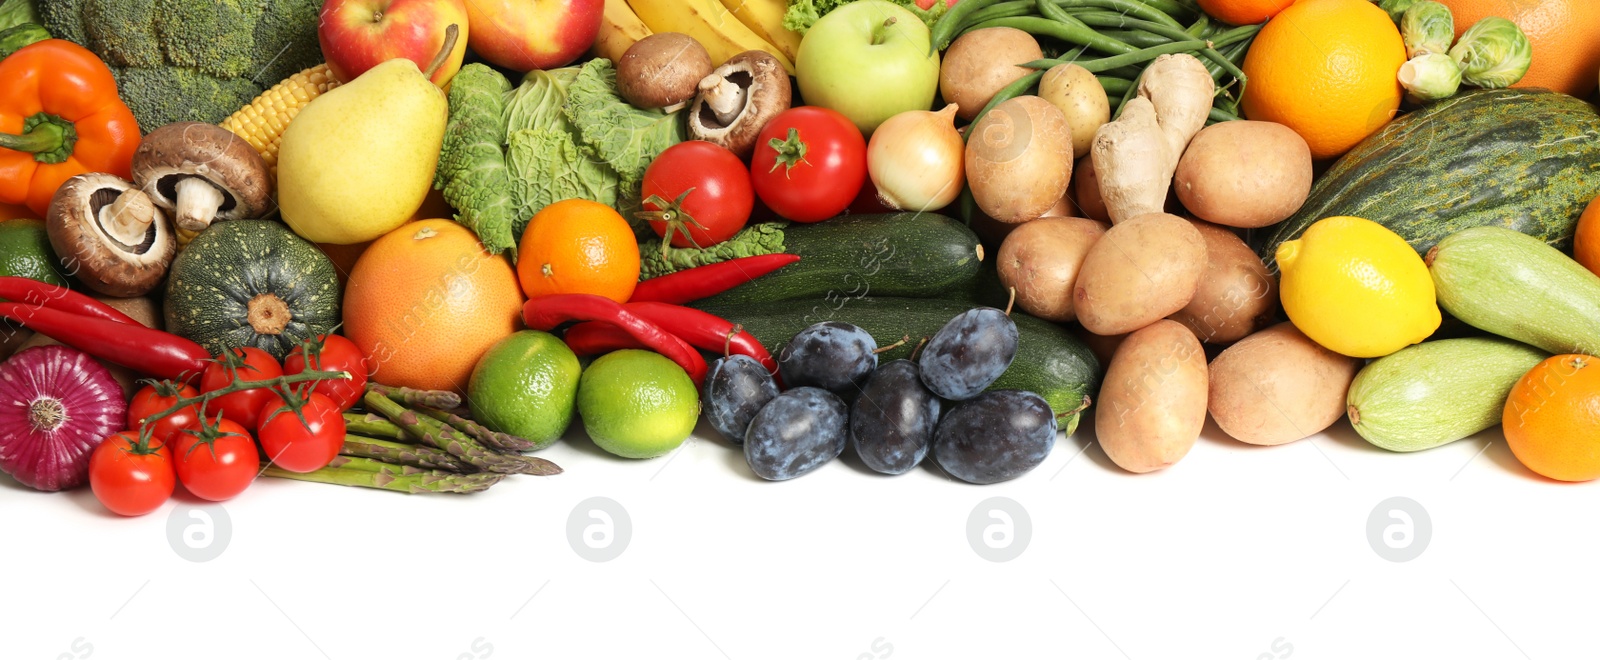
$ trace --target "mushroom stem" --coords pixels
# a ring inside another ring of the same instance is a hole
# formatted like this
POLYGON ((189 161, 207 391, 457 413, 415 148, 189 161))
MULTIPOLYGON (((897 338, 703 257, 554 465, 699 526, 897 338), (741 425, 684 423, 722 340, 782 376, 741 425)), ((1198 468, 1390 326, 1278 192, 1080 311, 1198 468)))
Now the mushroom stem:
POLYGON ((103 212, 101 224, 112 237, 125 245, 138 246, 143 242, 148 229, 155 219, 155 208, 151 199, 142 191, 136 188, 129 188, 121 193, 103 212))
POLYGON ((715 80, 710 86, 702 82, 701 93, 707 106, 711 109, 719 124, 728 125, 733 123, 746 105, 748 93, 746 88, 736 84, 724 76, 713 74, 707 81, 715 80))
POLYGON ((179 228, 193 232, 202 231, 210 225, 224 201, 222 193, 208 181, 200 177, 186 177, 176 184, 175 222, 179 228))

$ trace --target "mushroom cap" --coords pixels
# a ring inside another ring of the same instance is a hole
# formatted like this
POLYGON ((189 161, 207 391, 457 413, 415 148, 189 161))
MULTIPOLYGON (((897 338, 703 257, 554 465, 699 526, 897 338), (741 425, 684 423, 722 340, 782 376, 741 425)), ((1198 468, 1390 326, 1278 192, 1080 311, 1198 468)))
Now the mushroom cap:
POLYGON ((789 77, 781 62, 767 51, 749 50, 730 58, 699 83, 699 93, 689 110, 688 131, 691 139, 704 140, 723 146, 742 158, 747 158, 754 150, 759 133, 772 118, 791 107, 792 93, 789 77), (737 114, 729 122, 719 118, 716 106, 730 102, 738 103, 737 114), (729 96, 732 89, 740 89, 744 93, 737 98, 729 96))
POLYGON ((617 91, 632 105, 644 109, 667 108, 686 104, 696 96, 699 82, 714 70, 707 50, 695 39, 682 33, 662 32, 650 35, 632 44, 624 53, 616 64, 617 91))
POLYGON ((267 166, 257 151, 244 139, 216 125, 197 122, 179 122, 160 127, 145 136, 132 160, 132 175, 135 183, 162 209, 172 211, 177 204, 177 183, 186 178, 197 177, 207 180, 222 193, 223 201, 215 216, 217 220, 260 218, 272 209, 273 179, 267 166))
POLYGON ((172 228, 160 209, 146 202, 143 208, 153 214, 151 223, 143 229, 138 244, 130 244, 112 234, 117 224, 112 212, 114 202, 128 190, 143 196, 131 183, 110 174, 90 173, 71 177, 58 188, 49 206, 46 224, 48 236, 53 249, 76 278, 94 291, 114 297, 134 297, 146 294, 161 282, 176 254, 176 242, 172 228))

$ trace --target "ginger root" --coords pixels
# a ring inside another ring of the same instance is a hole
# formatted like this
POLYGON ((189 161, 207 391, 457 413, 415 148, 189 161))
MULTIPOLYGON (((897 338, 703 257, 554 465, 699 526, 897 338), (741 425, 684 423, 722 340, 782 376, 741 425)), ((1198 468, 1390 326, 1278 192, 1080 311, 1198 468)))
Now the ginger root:
POLYGON ((1196 58, 1188 54, 1160 55, 1144 72, 1135 98, 1129 100, 1118 119, 1102 126, 1096 133, 1090 152, 1107 212, 1113 224, 1146 214, 1163 212, 1169 189, 1179 161, 1190 140, 1204 127, 1212 106, 1215 84, 1205 66, 1196 58))

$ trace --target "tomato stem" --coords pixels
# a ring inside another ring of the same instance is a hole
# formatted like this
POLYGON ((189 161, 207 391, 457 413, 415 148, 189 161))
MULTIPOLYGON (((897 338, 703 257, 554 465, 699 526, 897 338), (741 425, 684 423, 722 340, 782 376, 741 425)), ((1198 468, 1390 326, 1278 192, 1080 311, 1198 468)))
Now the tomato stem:
POLYGON ((234 381, 222 388, 199 394, 193 397, 180 397, 170 408, 146 417, 141 426, 141 434, 147 429, 153 428, 155 422, 170 416, 190 406, 199 405, 198 410, 203 412, 198 416, 203 420, 205 407, 210 401, 230 394, 253 389, 278 389, 281 393, 286 391, 286 386, 304 382, 346 379, 352 378, 347 371, 329 371, 307 370, 297 374, 289 375, 258 381, 242 381, 238 379, 235 371, 229 366, 229 372, 234 381))
POLYGON ((798 129, 790 126, 786 139, 773 138, 769 141, 769 145, 777 154, 773 166, 769 169, 769 173, 774 171, 781 165, 785 167, 785 175, 787 179, 792 169, 800 163, 810 163, 804 159, 808 149, 808 145, 800 139, 798 129))
POLYGON ((667 257, 672 239, 676 233, 681 233, 696 249, 701 247, 686 227, 691 226, 707 232, 706 227, 684 210, 683 205, 688 196, 697 189, 691 186, 671 202, 657 195, 652 195, 644 200, 643 204, 655 207, 656 211, 638 211, 635 217, 648 222, 660 222, 666 224, 662 236, 662 258, 667 257))

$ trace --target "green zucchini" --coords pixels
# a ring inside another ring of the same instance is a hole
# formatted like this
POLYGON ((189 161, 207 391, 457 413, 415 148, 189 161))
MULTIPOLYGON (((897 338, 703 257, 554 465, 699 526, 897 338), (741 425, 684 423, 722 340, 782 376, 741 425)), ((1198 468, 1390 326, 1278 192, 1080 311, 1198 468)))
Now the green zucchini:
POLYGON ((1569 257, 1533 237, 1500 227, 1479 227, 1458 232, 1442 241, 1426 256, 1440 308, 1474 327, 1556 353, 1580 353, 1600 356, 1600 279, 1569 257))
MULTIPOLYGON (((842 299, 836 302, 799 305, 790 300, 748 304, 693 304, 702 309, 742 325, 775 355, 796 333, 815 323, 832 320, 854 324, 869 332, 882 348, 907 338, 903 344, 879 354, 880 363, 909 356, 921 339, 932 336, 957 314, 973 307, 969 303, 949 300, 863 297, 842 299)), ((1046 399, 1058 416, 1058 428, 1071 435, 1098 386, 1103 369, 1088 347, 1063 327, 1014 311, 1012 315, 1019 331, 1019 349, 1011 366, 990 389, 1018 389, 1034 392, 1046 399)))
POLYGON ((1298 212, 1268 232, 1259 252, 1271 268, 1277 245, 1299 237, 1311 224, 1326 217, 1353 216, 1372 220, 1398 233, 1421 255, 1451 233, 1474 226, 1498 225, 1522 232, 1563 249, 1571 243, 1577 221, 1586 205, 1600 193, 1600 112, 1591 104, 1564 94, 1532 89, 1499 89, 1467 92, 1432 104, 1389 123, 1345 155, 1319 180, 1298 212))
POLYGON ((1392 451, 1407 452, 1432 448, 1458 440, 1500 424, 1507 397, 1520 378, 1550 355, 1536 348, 1500 337, 1476 337, 1425 342, 1406 348, 1370 363, 1358 373, 1347 394, 1348 413, 1355 431, 1373 445, 1392 451))
POLYGON ((924 298, 939 297, 952 290, 967 289, 979 274, 983 252, 976 234, 955 219, 932 213, 894 213, 890 214, 848 215, 815 224, 790 223, 783 231, 784 251, 801 256, 800 262, 709 299, 708 303, 727 304, 785 300, 812 300, 820 304, 826 300, 867 295, 924 298))

